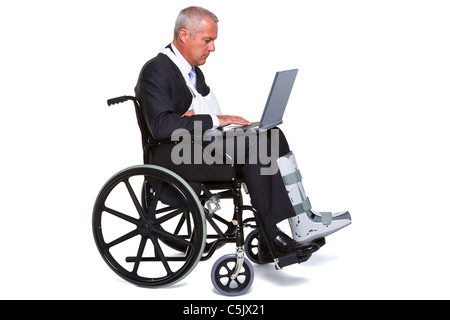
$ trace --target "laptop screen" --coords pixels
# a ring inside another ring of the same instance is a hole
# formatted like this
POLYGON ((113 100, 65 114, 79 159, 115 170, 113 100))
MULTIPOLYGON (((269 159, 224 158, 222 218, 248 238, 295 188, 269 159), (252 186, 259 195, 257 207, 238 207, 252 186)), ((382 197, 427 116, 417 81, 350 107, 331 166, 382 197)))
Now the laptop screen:
POLYGON ((260 124, 260 128, 267 129, 271 128, 277 125, 282 123, 282 118, 290 96, 296 76, 298 72, 298 69, 293 69, 291 70, 281 71, 276 73, 266 104, 264 111, 261 118, 260 124))

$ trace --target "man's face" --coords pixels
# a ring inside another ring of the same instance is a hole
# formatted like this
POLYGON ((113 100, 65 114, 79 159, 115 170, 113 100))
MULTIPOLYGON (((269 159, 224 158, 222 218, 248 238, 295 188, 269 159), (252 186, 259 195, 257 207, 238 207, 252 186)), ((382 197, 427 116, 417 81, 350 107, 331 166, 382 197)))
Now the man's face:
POLYGON ((195 66, 199 66, 205 64, 206 60, 211 52, 215 51, 215 47, 214 42, 217 38, 218 34, 218 28, 217 24, 210 17, 206 17, 199 23, 199 27, 196 33, 194 39, 187 31, 186 42, 186 59, 191 65, 195 66))

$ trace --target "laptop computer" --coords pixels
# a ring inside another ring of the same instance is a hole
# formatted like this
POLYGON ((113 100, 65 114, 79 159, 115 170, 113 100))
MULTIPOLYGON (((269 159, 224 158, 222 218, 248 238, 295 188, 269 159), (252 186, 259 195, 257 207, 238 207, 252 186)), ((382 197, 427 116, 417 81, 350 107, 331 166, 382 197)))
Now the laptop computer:
POLYGON ((244 130, 253 128, 256 129, 270 129, 282 123, 282 119, 295 81, 298 71, 298 69, 289 70, 276 72, 268 98, 263 112, 260 121, 254 122, 250 125, 245 126, 239 125, 230 125, 223 128, 222 131, 228 131, 238 129, 244 130))

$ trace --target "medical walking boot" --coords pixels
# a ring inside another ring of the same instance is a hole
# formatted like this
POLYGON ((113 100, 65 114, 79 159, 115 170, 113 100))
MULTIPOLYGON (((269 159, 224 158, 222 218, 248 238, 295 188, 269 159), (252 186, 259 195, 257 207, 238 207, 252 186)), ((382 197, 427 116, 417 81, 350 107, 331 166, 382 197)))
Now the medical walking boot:
POLYGON ((351 224, 351 217, 349 211, 335 213, 329 212, 317 212, 311 209, 311 205, 309 200, 305 193, 302 182, 302 177, 299 170, 293 152, 288 153, 277 160, 279 169, 285 185, 289 197, 296 213, 295 217, 289 219, 289 223, 291 228, 293 239, 300 243, 308 243, 317 239, 325 237, 351 224))
POLYGON ((295 216, 297 217, 289 218, 289 222, 294 239, 300 243, 307 243, 320 238, 323 238, 351 224, 351 217, 348 211, 336 213, 324 212, 317 213, 312 210, 309 210, 297 215, 295 216))

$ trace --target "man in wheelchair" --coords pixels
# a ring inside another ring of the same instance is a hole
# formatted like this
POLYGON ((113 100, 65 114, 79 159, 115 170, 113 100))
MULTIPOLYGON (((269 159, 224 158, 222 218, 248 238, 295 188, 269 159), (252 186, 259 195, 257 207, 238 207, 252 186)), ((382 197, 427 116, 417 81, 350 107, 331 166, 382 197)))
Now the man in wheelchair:
MULTIPOLYGON (((218 19, 212 12, 199 7, 189 7, 179 12, 175 25, 173 42, 163 49, 157 56, 146 63, 141 71, 135 91, 142 108, 147 128, 155 145, 162 141, 170 140, 176 130, 186 130, 192 134, 197 127, 202 133, 230 125, 250 125, 249 121, 239 116, 223 115, 211 89, 207 85, 203 74, 199 67, 204 64, 210 53, 216 50, 214 45, 218 32, 218 19)), ((257 210, 266 227, 268 237, 277 254, 287 254, 297 252, 301 255, 309 254, 320 248, 316 241, 350 224, 351 218, 348 212, 334 213, 317 212, 313 211, 303 188, 301 175, 283 132, 278 128, 272 128, 264 135, 255 133, 258 143, 267 144, 267 151, 276 148, 276 153, 281 156, 276 159, 277 169, 273 174, 262 174, 263 170, 271 165, 260 161, 250 161, 251 145, 247 138, 242 157, 244 161, 231 160, 235 169, 247 186, 253 207, 257 210), (294 240, 279 230, 276 224, 288 218, 294 240)), ((262 263, 272 260, 266 241, 262 236, 259 247, 259 257, 262 263)), ((223 138, 235 140, 233 146, 238 146, 238 137, 223 138)), ((161 147, 161 152, 167 153, 169 149, 161 147)), ((234 152, 243 152, 235 147, 234 152)), ((198 172, 199 177, 203 174, 198 172)))

